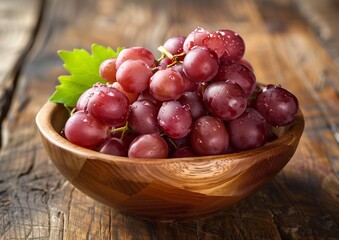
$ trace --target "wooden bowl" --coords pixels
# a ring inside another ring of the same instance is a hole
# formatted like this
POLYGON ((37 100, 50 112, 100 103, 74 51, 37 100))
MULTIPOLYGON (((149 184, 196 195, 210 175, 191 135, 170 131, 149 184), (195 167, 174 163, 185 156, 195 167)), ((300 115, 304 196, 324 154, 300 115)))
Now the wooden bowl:
POLYGON ((49 157, 68 181, 85 194, 96 200, 129 214, 153 219, 170 220, 182 220, 191 219, 207 215, 229 207, 244 199, 256 191, 280 171, 286 165, 293 155, 296 149, 304 128, 304 119, 300 110, 295 121, 289 128, 283 129, 282 135, 276 140, 256 149, 233 154, 171 159, 136 159, 107 155, 83 148, 69 142, 59 134, 68 117, 68 113, 62 105, 51 103, 46 103, 39 112, 36 118, 36 122, 44 145, 49 157))

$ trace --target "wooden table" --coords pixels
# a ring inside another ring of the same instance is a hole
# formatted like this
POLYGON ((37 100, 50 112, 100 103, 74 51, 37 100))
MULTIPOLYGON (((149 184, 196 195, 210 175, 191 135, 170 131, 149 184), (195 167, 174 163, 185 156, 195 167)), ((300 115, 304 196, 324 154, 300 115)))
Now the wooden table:
POLYGON ((339 2, 335 0, 253 0, 227 1, 211 0, 207 1, 153 0, 146 1, 128 0, 97 0, 45 0, 0 0, 0 111, 1 142, 0 157, 0 239, 339 239, 339 49, 339 2), (293 92, 298 97, 306 122, 305 130, 296 153, 286 167, 267 185, 258 192, 239 204, 209 217, 193 221, 169 223, 144 220, 125 215, 91 199, 73 187, 58 171, 48 158, 40 140, 35 123, 35 115, 52 93, 58 83, 57 76, 66 73, 56 53, 58 49, 89 48, 92 43, 114 47, 144 46, 155 52, 157 47, 170 36, 187 34, 198 26, 213 29, 228 28, 239 32, 246 42, 246 58, 253 64, 258 82, 280 84, 293 92))

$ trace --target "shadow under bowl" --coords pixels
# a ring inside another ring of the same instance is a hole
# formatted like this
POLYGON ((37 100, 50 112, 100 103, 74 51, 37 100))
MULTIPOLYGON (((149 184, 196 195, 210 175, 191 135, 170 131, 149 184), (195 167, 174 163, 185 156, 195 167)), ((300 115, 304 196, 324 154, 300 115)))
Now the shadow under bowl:
POLYGON ((141 159, 121 157, 104 154, 80 147, 70 142, 60 135, 69 114, 63 105, 47 102, 37 114, 36 121, 43 143, 48 155, 63 176, 78 189, 90 197, 98 201, 128 214, 158 220, 184 220, 197 218, 211 214, 231 206, 243 200, 250 195, 255 192, 279 172, 288 162, 295 152, 304 128, 304 119, 301 111, 298 112, 296 119, 292 125, 280 129, 279 138, 259 148, 238 153, 211 156, 165 159, 141 159))

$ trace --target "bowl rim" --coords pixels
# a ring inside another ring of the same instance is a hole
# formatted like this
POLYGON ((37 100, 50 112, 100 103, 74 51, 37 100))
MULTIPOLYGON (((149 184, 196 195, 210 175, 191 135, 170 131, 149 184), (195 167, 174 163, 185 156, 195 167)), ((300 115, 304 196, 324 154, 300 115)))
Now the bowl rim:
POLYGON ((294 121, 282 136, 260 147, 254 149, 233 153, 214 155, 179 158, 156 158, 152 159, 146 158, 133 158, 117 156, 102 153, 76 145, 70 142, 54 129, 51 122, 54 115, 55 114, 63 109, 67 110, 62 104, 50 102, 46 102, 39 111, 36 116, 36 124, 41 135, 42 135, 51 143, 59 148, 86 158, 87 159, 95 159, 110 162, 123 162, 128 163, 151 164, 159 164, 180 162, 184 161, 191 162, 196 162, 209 160, 216 160, 220 159, 234 161, 239 160, 243 158, 261 154, 269 150, 280 147, 282 145, 288 145, 294 141, 299 141, 302 135, 305 125, 304 117, 300 107, 294 121))

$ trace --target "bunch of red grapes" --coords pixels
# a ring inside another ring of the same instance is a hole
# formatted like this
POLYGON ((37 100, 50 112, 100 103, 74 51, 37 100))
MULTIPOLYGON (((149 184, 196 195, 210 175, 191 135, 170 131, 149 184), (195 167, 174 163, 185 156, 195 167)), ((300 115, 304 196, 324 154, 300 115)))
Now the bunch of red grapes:
POLYGON ((244 151, 262 146, 274 138, 272 128, 288 125, 293 122, 298 111, 298 102, 296 97, 286 89, 274 85, 260 86, 257 82, 251 64, 244 59, 245 45, 241 36, 232 30, 209 31, 198 27, 186 37, 180 36, 169 38, 159 49, 163 55, 157 60, 152 52, 142 47, 133 47, 122 50, 116 58, 108 59, 101 64, 99 74, 108 84, 98 83, 83 93, 79 99, 75 110, 66 123, 64 133, 69 141, 80 146, 113 155, 137 158, 168 158, 213 155, 244 151))

